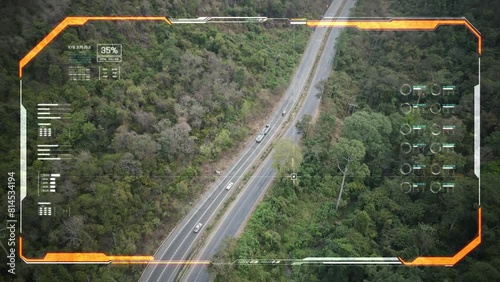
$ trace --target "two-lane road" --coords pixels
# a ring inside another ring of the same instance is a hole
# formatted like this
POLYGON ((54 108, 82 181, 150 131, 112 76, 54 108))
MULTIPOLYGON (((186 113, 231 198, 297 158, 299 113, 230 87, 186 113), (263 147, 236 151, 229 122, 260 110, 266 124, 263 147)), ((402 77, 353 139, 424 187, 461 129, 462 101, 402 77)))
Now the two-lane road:
MULTIPOLYGON (((241 180, 245 173, 258 158, 270 142, 276 137, 278 130, 283 124, 286 118, 281 114, 284 109, 288 114, 294 106, 300 94, 306 85, 311 74, 322 43, 329 30, 325 28, 316 28, 307 46, 301 61, 286 93, 282 103, 267 121, 271 126, 270 131, 261 143, 250 142, 218 182, 209 189, 164 241, 154 255, 155 261, 173 261, 186 260, 191 254, 193 248, 196 244, 207 226, 217 213, 232 191, 238 186, 237 182, 241 180), (194 225, 201 222, 204 227, 197 233, 193 232, 194 225), (236 183, 234 188, 228 191, 224 188, 230 182, 236 183)), ((174 265, 153 263, 148 265, 141 276, 140 281, 175 281, 180 270, 181 265, 174 265)), ((337 12, 341 1, 334 1, 324 16, 334 16, 337 12)), ((265 181, 271 181, 273 177, 264 177, 265 181)), ((266 187, 268 183, 261 183, 260 187, 266 187)))

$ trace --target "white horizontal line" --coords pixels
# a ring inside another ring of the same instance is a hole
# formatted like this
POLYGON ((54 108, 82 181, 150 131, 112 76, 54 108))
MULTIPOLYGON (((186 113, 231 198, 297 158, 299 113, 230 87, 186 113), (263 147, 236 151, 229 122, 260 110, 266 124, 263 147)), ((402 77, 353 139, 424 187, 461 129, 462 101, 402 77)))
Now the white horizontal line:
POLYGON ((399 261, 360 261, 341 261, 335 262, 332 261, 328 262, 323 262, 323 264, 403 264, 399 261))
POLYGON ((398 258, 394 257, 308 257, 301 260, 306 261, 344 261, 348 260, 353 261, 399 261, 398 258))

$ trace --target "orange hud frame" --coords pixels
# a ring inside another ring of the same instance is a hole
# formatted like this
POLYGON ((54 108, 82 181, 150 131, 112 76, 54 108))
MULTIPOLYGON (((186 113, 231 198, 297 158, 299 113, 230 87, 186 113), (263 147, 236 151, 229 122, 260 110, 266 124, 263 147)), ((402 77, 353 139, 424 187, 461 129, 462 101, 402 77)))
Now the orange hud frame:
MULTIPOLYGON (((482 37, 478 30, 465 18, 404 18, 353 20, 349 19, 335 19, 311 20, 296 18, 298 19, 290 19, 290 24, 299 25, 306 25, 312 27, 354 27, 361 30, 424 31, 434 31, 438 26, 453 25, 464 26, 475 35, 478 41, 477 50, 478 56, 482 55, 482 37)), ((28 258, 23 255, 23 237, 19 236, 19 256, 27 264, 142 264, 183 264, 187 265, 204 264, 212 264, 207 260, 196 261, 186 260, 168 260, 164 261, 155 260, 153 256, 109 256, 103 253, 64 253, 60 252, 48 253, 42 258, 28 258)), ((157 16, 102 16, 98 17, 67 17, 61 22, 19 61, 19 77, 22 82, 23 68, 31 61, 62 32, 69 26, 81 26, 90 21, 163 21, 172 26, 172 22, 165 17, 157 16)), ((417 257, 412 261, 408 262, 399 257, 397 258, 402 265, 409 266, 453 266, 481 243, 482 227, 482 209, 479 202, 477 218, 478 226, 477 236, 453 256, 449 257, 417 257)), ((26 160, 21 143, 21 160, 26 160)), ((21 179, 25 172, 21 168, 21 179)), ((21 189, 27 188, 21 184, 21 189)), ((479 179, 478 170, 476 174, 479 179)), ((23 194, 26 195, 26 189, 23 194)))

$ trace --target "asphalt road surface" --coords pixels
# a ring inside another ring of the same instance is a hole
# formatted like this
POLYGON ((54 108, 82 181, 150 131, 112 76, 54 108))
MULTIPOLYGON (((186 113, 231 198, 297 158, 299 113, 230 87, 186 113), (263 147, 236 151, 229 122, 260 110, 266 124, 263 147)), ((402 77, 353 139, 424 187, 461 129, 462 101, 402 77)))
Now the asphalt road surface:
MULTIPOLYGON (((297 101, 300 94, 306 85, 307 80, 313 70, 314 63, 319 53, 321 43, 330 30, 327 28, 316 28, 309 42, 299 65, 280 105, 267 121, 272 126, 262 142, 258 143, 254 141, 250 142, 216 183, 209 189, 204 194, 196 204, 164 241, 154 255, 155 260, 168 261, 175 261, 188 259, 207 226, 233 191, 238 188, 238 183, 243 177, 245 173, 260 156, 269 143, 277 136, 278 130, 283 124, 297 101), (197 223, 203 223, 203 227, 195 234, 193 230, 197 223), (225 190, 226 185, 231 182, 235 183, 231 190, 225 190), (286 111, 287 115, 282 116, 282 111, 286 111)), ((273 179, 274 172, 271 166, 270 156, 263 163, 249 183, 241 192, 237 199, 216 227, 197 257, 198 258, 209 258, 216 252, 222 241, 226 236, 234 236, 241 227, 266 189, 273 179), (238 211, 233 210, 235 206, 243 208, 238 211), (219 238, 218 242, 212 242, 214 238, 219 238), (225 223, 227 227, 222 227, 225 223)), ((178 281, 182 265, 154 264, 148 265, 140 277, 140 281, 178 281)), ((336 36, 332 37, 339 30, 332 30, 321 58, 314 74, 312 86, 318 82, 327 78, 330 71, 334 50, 334 43, 336 36)), ((296 120, 300 119, 306 113, 312 114, 319 104, 319 100, 315 96, 318 90, 314 87, 310 87, 309 92, 298 114, 287 130, 284 136, 297 140, 295 129, 296 120)), ((209 281, 209 276, 204 267, 191 265, 183 276, 186 281, 209 281)), ((330 17, 336 14, 341 2, 337 0, 332 3, 324 17, 330 17)), ((354 0, 347 0, 341 16, 348 16, 347 12, 354 0)))
MULTIPOLYGON (((209 259, 215 255, 227 237, 235 237, 239 231, 243 228, 246 221, 252 213, 256 204, 263 195, 266 189, 274 180, 275 172, 272 166, 272 153, 268 156, 248 183, 246 188, 239 195, 226 212, 219 222, 214 228, 211 234, 204 243, 194 260, 204 259, 209 259)), ((333 29, 329 36, 312 81, 313 86, 325 79, 329 76, 335 51, 335 43, 339 33, 340 29, 333 29)), ((305 101, 294 121, 290 125, 283 137, 292 139, 297 142, 298 138, 295 128, 296 122, 301 119, 306 114, 312 114, 319 105, 319 100, 316 96, 320 90, 315 87, 310 87, 305 101)), ((209 281, 210 277, 206 266, 196 265, 198 266, 188 266, 182 277, 182 281, 209 281)), ((341 17, 347 17, 350 9, 355 1, 347 1, 341 14, 341 17)))

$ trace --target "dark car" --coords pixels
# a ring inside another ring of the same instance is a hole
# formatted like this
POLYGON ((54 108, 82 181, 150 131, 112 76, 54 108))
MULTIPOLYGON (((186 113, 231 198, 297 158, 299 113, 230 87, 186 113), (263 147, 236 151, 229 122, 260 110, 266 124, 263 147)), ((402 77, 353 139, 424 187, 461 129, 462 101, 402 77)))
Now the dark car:
POLYGON ((270 128, 270 124, 265 124, 267 125, 263 128, 262 133, 265 135, 269 132, 270 128))

